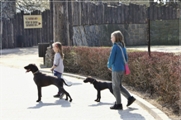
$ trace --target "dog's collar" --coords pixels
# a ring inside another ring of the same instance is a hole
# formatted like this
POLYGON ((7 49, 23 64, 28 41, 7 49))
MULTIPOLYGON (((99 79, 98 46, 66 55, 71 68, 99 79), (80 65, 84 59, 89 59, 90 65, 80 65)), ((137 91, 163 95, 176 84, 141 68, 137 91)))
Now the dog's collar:
POLYGON ((33 73, 34 75, 40 72, 38 71, 40 70, 37 71, 33 73))
POLYGON ((94 78, 94 82, 93 80, 92 85, 96 80, 94 78))

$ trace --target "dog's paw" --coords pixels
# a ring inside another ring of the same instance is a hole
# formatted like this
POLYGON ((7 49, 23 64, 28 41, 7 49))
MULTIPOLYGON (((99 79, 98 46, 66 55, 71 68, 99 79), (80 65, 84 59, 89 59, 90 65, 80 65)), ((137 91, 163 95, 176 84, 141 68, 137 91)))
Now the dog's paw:
POLYGON ((69 102, 72 102, 72 99, 70 99, 69 102))
POLYGON ((95 100, 96 102, 100 102, 100 100, 98 99, 95 100))
POLYGON ((35 102, 40 102, 42 100, 39 99, 35 102))

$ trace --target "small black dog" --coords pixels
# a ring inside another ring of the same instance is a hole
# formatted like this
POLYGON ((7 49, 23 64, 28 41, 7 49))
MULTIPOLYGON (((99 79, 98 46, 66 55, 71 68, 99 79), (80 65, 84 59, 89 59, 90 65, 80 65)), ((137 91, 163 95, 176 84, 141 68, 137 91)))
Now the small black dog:
POLYGON ((101 96, 101 90, 108 89, 109 89, 112 94, 113 94, 112 85, 112 83, 104 82, 99 82, 95 79, 91 77, 87 77, 84 81, 84 83, 88 83, 89 82, 94 85, 94 87, 97 91, 97 99, 94 101, 99 102, 100 102, 101 96))
POLYGON ((49 86, 50 85, 54 85, 58 87, 59 91, 63 92, 64 94, 65 92, 66 97, 65 101, 66 99, 67 101, 69 96, 70 100, 71 103, 72 99, 68 92, 64 90, 66 89, 63 88, 63 83, 68 86, 65 81, 61 78, 61 79, 54 76, 50 76, 45 74, 43 74, 40 72, 35 64, 30 64, 24 67, 27 71, 25 72, 27 72, 31 71, 34 75, 34 81, 37 86, 38 92, 38 100, 36 102, 42 101, 41 100, 42 95, 41 92, 41 87, 49 86))

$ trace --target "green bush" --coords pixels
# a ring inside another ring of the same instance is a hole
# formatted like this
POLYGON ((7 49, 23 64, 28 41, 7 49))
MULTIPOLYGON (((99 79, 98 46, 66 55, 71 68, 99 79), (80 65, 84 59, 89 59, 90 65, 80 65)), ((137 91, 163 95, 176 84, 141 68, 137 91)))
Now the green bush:
MULTIPOLYGON (((131 86, 138 90, 146 92, 157 97, 158 102, 167 107, 172 108, 174 112, 178 114, 181 107, 181 101, 179 97, 181 94, 181 87, 180 85, 181 81, 180 77, 181 65, 179 62, 179 59, 181 56, 170 53, 152 52, 151 57, 149 57, 147 52, 141 52, 135 51, 128 52, 128 58, 129 58, 128 62, 131 72, 131 74, 125 77, 124 81, 126 84, 131 86)), ((111 72, 107 68, 107 63, 111 48, 100 47, 102 48, 92 47, 64 47, 65 58, 64 63, 66 72, 76 73, 86 75, 93 76, 107 80, 111 80, 111 72)))

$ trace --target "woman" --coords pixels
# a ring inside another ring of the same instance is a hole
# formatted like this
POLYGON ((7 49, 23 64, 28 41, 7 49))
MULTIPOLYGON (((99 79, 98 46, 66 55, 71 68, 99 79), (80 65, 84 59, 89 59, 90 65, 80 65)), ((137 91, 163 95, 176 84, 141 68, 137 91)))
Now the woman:
POLYGON ((125 60, 128 61, 128 57, 126 51, 124 40, 124 37, 121 31, 116 31, 111 34, 111 40, 113 44, 111 52, 109 58, 108 63, 107 65, 108 69, 112 71, 112 86, 114 95, 116 99, 116 100, 115 104, 109 109, 118 109, 122 110, 121 96, 120 91, 128 100, 127 106, 131 105, 136 99, 132 96, 130 94, 122 85, 122 80, 124 73, 125 70, 124 65, 124 58, 125 56, 125 60), (122 53, 123 50, 123 55, 122 53))

